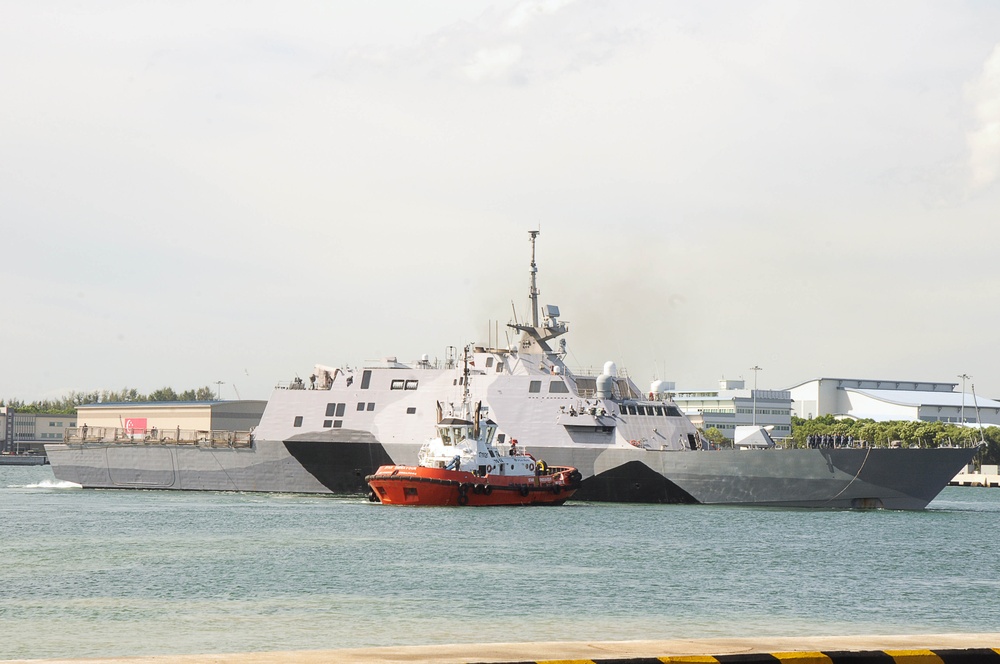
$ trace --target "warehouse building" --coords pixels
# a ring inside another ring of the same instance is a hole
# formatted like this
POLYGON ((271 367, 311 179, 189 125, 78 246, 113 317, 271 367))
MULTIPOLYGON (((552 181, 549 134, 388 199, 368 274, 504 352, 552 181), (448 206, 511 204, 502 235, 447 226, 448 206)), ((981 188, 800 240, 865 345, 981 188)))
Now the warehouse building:
POLYGON ((76 419, 80 427, 86 426, 91 429, 122 429, 131 433, 144 433, 155 429, 160 431, 179 430, 248 432, 258 425, 267 402, 262 400, 243 400, 237 401, 144 402, 98 403, 78 406, 76 419))
POLYGON ((824 415, 880 421, 914 421, 960 423, 971 425, 978 423, 1000 425, 1000 402, 958 390, 958 383, 832 378, 817 378, 789 388, 795 415, 806 419, 824 415))

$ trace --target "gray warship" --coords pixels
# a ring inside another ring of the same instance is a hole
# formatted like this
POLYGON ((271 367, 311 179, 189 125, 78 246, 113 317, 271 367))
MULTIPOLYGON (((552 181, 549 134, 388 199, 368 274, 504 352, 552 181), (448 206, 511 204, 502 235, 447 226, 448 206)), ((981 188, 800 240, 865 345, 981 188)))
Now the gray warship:
POLYGON ((55 477, 91 488, 123 488, 302 493, 366 493, 365 477, 384 464, 415 465, 421 444, 432 434, 442 406, 459 402, 465 389, 498 426, 497 445, 504 452, 516 445, 551 465, 576 467, 584 478, 573 500, 628 502, 728 504, 790 507, 923 509, 976 454, 975 447, 786 449, 777 447, 764 434, 765 445, 749 449, 713 449, 666 394, 642 391, 610 361, 598 372, 573 372, 564 361, 567 327, 555 305, 539 307, 535 255, 536 231, 531 231, 530 296, 531 321, 509 323, 517 341, 501 348, 498 341, 470 345, 468 379, 452 347, 443 361, 421 360, 405 363, 391 357, 353 369, 316 365, 308 384, 300 379, 275 389, 254 432, 202 432, 185 438, 179 431, 137 438, 117 431, 68 429, 63 443, 45 445, 55 477))

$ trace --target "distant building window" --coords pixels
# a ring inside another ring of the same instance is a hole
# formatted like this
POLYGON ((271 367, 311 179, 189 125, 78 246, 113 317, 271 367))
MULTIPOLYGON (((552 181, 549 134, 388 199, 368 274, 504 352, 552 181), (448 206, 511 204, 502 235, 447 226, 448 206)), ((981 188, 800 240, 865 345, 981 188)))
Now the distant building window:
POLYGON ((293 427, 300 427, 302 426, 303 418, 302 416, 296 416, 294 419, 293 423, 293 427))
POLYGON ((529 388, 529 393, 540 393, 541 381, 534 380, 536 381, 530 381, 529 388))
POLYGON ((569 390, 566 384, 561 380, 550 381, 549 388, 549 393, 568 393, 569 390))
POLYGON ((405 385, 405 390, 416 390, 418 386, 418 380, 406 380, 405 385))
POLYGON ((391 383, 391 390, 404 390, 405 381, 401 379, 394 379, 391 383))
POLYGON ((375 403, 370 401, 367 405, 367 411, 374 411, 375 409, 375 403))
POLYGON ((408 407, 406 413, 409 414, 415 414, 416 412, 416 407, 408 407))
POLYGON ((332 425, 332 420, 326 419, 328 420, 324 420, 323 427, 326 428, 330 428, 332 425))
POLYGON ((372 371, 368 370, 364 370, 362 376, 361 389, 365 390, 369 388, 371 376, 372 371))

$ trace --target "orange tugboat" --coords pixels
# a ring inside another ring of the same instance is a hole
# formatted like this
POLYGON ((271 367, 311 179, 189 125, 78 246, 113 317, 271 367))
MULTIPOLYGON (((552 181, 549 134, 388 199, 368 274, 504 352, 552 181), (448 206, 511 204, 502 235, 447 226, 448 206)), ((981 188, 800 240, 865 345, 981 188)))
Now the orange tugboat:
POLYGON ((468 401, 469 372, 466 366, 464 396, 460 412, 449 417, 441 417, 442 408, 438 402, 437 435, 423 445, 418 454, 418 466, 383 465, 373 474, 365 478, 371 489, 370 500, 389 505, 474 506, 509 505, 562 505, 579 487, 582 477, 578 470, 572 467, 550 467, 542 460, 537 460, 514 440, 507 444, 495 444, 496 423, 485 417, 480 403, 470 412, 468 401))

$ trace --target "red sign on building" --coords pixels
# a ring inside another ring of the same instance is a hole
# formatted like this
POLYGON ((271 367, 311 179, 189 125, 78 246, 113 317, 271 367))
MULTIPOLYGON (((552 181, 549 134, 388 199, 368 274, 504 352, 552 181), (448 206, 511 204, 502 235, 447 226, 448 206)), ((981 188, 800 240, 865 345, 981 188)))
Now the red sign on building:
POLYGON ((125 428, 128 433, 145 433, 147 428, 147 418, 126 418, 124 421, 125 428))

